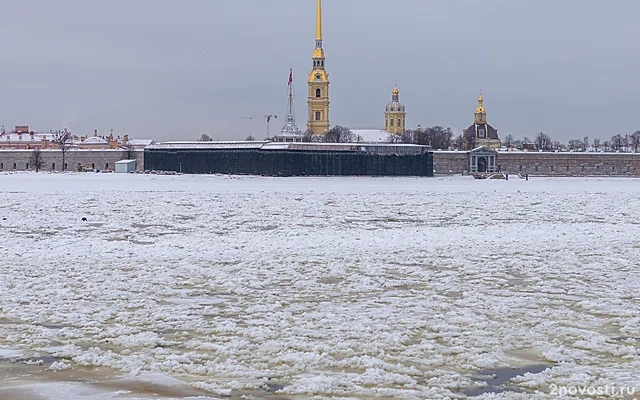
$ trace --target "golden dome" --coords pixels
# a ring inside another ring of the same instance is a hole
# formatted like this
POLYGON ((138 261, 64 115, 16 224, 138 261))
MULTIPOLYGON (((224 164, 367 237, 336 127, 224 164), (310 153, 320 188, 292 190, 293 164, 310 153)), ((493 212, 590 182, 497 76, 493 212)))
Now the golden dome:
POLYGON ((486 113, 486 111, 483 104, 483 97, 481 93, 478 99, 478 105, 475 111, 475 118, 474 120, 475 124, 484 125, 482 124, 487 124, 486 113))
POLYGON ((392 90, 392 94, 393 96, 397 96, 399 95, 399 91, 396 86, 395 88, 394 86, 393 92, 392 90))
POLYGON ((476 113, 485 113, 486 111, 483 105, 483 97, 481 93, 478 99, 478 106, 476 109, 476 113))

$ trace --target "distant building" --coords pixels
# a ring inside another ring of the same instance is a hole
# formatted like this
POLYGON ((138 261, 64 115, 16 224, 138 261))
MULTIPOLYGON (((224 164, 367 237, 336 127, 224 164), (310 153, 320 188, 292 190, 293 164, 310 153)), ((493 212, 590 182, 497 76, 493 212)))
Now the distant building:
MULTIPOLYGON (((51 131, 45 132, 29 131, 29 126, 17 126, 11 132, 7 132, 3 129, 0 133, 0 149, 23 149, 25 150, 38 148, 43 149, 56 149, 55 132, 51 131)), ((154 140, 130 140, 128 135, 114 137, 113 134, 106 136, 98 136, 97 129, 92 136, 81 136, 73 135, 70 147, 75 149, 102 150, 131 148, 136 149, 142 149, 148 145, 153 144, 154 140)))
POLYGON ((469 167, 468 171, 472 173, 491 173, 499 171, 497 160, 498 155, 497 151, 483 146, 470 150, 469 155, 469 167))
POLYGON ((130 160, 122 160, 115 162, 115 172, 118 173, 132 173, 136 172, 137 168, 137 162, 134 158, 130 160))
POLYGON ((478 106, 475 111, 474 118, 474 124, 465 130, 463 134, 468 143, 473 143, 475 147, 486 147, 490 149, 499 149, 501 145, 497 130, 487 122, 486 111, 483 104, 483 97, 481 94, 478 99, 478 106))
POLYGON ((394 87, 392 94, 392 102, 386 106, 385 113, 385 130, 389 133, 399 135, 403 134, 405 132, 406 122, 406 110, 404 105, 400 104, 399 99, 399 91, 397 87, 394 87))
POLYGON ((404 134, 406 130, 406 109, 404 105, 399 102, 399 92, 398 88, 394 86, 392 93, 392 102, 385 107, 385 129, 356 129, 351 131, 354 133, 356 142, 371 143, 396 142, 400 135, 404 134))
POLYGON ((322 23, 322 0, 317 0, 316 23, 316 44, 313 56, 313 68, 309 76, 308 84, 309 88, 308 101, 308 105, 309 117, 307 126, 307 130, 314 135, 324 135, 330 130, 329 115, 329 77, 325 67, 325 54, 323 48, 322 23))

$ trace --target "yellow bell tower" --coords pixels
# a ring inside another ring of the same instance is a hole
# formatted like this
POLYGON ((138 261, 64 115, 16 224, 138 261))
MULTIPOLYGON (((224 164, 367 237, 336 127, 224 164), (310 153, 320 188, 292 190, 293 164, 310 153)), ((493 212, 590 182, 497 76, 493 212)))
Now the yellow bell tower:
POLYGON ((325 56, 323 48, 322 29, 322 0, 317 0, 316 31, 316 46, 313 55, 313 69, 310 74, 309 79, 309 95, 308 100, 309 118, 307 128, 312 134, 319 135, 325 135, 329 130, 330 125, 329 122, 329 82, 328 75, 325 69, 325 56))
POLYGON ((403 134, 406 129, 406 110, 404 105, 399 102, 399 95, 400 93, 397 87, 394 87, 392 94, 392 102, 386 106, 385 113, 385 130, 389 133, 399 135, 403 134))

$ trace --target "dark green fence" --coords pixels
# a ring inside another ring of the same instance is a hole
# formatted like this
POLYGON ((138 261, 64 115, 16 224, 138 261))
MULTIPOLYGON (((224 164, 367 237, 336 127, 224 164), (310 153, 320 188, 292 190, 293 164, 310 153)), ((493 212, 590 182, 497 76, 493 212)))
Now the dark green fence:
POLYGON ((145 170, 173 171, 191 174, 243 174, 273 176, 340 176, 358 175, 363 176, 433 176, 433 154, 426 152, 422 154, 400 155, 379 154, 354 151, 307 151, 244 149, 146 149, 144 158, 145 170))

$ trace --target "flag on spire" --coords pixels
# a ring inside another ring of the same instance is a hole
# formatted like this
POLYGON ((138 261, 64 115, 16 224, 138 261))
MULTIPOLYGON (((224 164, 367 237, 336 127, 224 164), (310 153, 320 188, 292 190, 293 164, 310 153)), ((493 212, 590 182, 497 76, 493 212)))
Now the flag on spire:
POLYGON ((289 78, 288 85, 291 85, 293 81, 292 73, 292 69, 290 69, 290 73, 289 78))

